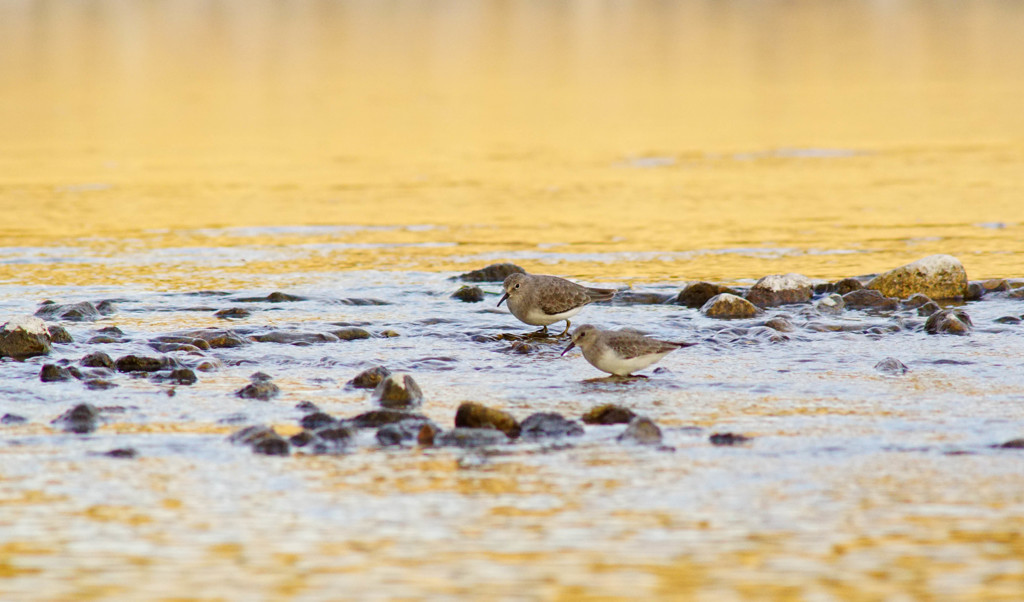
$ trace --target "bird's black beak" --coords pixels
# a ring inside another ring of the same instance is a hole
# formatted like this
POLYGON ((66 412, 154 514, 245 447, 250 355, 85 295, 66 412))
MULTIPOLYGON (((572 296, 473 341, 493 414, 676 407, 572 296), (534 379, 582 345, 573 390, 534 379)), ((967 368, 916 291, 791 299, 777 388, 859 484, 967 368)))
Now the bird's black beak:
POLYGON ((509 296, 510 295, 506 292, 500 299, 497 305, 498 306, 500 306, 509 296))
POLYGON ((568 346, 564 349, 560 355, 563 356, 569 351, 576 346, 574 342, 570 342, 568 346))

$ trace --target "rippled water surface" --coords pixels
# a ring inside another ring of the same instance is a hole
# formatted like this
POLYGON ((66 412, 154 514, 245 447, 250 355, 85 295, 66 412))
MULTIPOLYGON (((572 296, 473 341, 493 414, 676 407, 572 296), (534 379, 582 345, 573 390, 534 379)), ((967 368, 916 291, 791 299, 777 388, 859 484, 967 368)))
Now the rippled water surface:
POLYGON ((1024 436, 1024 337, 1021 301, 1001 292, 961 305, 976 325, 968 337, 926 335, 916 310, 819 315, 810 305, 777 307, 758 319, 725 323, 672 303, 594 305, 575 320, 695 342, 629 382, 607 381, 562 339, 531 340, 525 349, 497 335, 530 332, 497 304, 499 284, 485 283, 482 303, 454 301, 458 273, 504 261, 593 284, 673 297, 688 280, 706 279, 745 287, 764 274, 798 272, 823 281, 879 272, 936 252, 956 255, 972 279, 1024 276, 1024 112, 1024 10, 1015 4, 695 2, 674 3, 72 2, 0 3, 0 323, 35 312, 42 302, 113 301, 116 311, 91 322, 62 322, 74 339, 44 358, 0 362, 0 413, 21 415, 27 422, 0 426, 0 599, 520 599, 655 598, 737 600, 1015 600, 1024 595, 1024 455, 995 445, 1024 436), (377 364, 413 374, 426 396, 422 412, 446 428, 464 400, 503 408, 520 419, 542 410, 577 418, 593 406, 617 402, 655 420, 665 433, 661 448, 619 443, 622 425, 587 427, 584 437, 550 444, 520 442, 484 450, 378 447, 370 429, 344 454, 266 457, 228 441, 228 435, 249 424, 268 424, 285 436, 297 433, 303 400, 341 418, 374 408, 368 392, 344 386, 357 372, 377 364), (40 382, 41 365, 97 352, 156 355, 154 337, 195 328, 230 328, 245 336, 277 331, 328 332, 340 322, 364 328, 372 338, 301 346, 269 343, 168 355, 193 368, 206 358, 217 365, 189 386, 115 373, 115 389, 90 390, 80 381, 40 382), (96 433, 69 435, 50 422, 78 402, 108 408, 96 433), (283 392, 269 403, 234 396, 257 370, 270 374, 283 392), (709 435, 732 432, 752 437, 744 446, 712 446, 709 435), (873 368, 884 357, 898 357, 910 370, 896 377, 873 368), (108 325, 124 331, 119 342, 87 342, 108 325), (786 315, 795 328, 781 336, 763 323, 786 315), (291 302, 247 301, 276 291, 302 297, 291 302), (251 316, 227 321, 214 313, 244 307, 251 316), (102 455, 131 447, 132 460, 102 455))

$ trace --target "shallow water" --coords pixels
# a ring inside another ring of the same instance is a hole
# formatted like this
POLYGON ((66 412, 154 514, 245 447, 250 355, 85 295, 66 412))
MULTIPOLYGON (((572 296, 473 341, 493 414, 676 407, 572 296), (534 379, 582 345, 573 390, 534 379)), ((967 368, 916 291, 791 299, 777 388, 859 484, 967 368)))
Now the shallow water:
POLYGON ((76 341, 27 362, 0 361, 0 410, 29 420, 0 427, 0 595, 5 599, 580 599, 602 597, 813 600, 1018 599, 1024 582, 1024 456, 992 446, 1024 435, 1024 334, 994 319, 1024 314, 1022 302, 995 294, 964 306, 977 328, 967 337, 925 335, 916 313, 816 315, 806 305, 780 308, 757 320, 724 323, 672 304, 592 306, 576 320, 700 343, 670 355, 644 380, 611 383, 559 340, 519 355, 508 341, 477 342, 474 336, 529 332, 496 303, 498 286, 478 305, 450 300, 456 274, 502 260, 590 283, 673 295, 692 278, 747 285, 763 274, 793 272, 828 279, 878 272, 938 251, 959 256, 972 279, 1020 276, 1024 237, 1023 9, 1011 3, 759 3, 475 4, 98 2, 45 4, 12 2, 0 10, 0 321, 34 312, 41 301, 115 300, 117 312, 94 322, 64 323, 76 341), (520 443, 490 450, 378 449, 369 430, 349 454, 264 458, 226 438, 246 424, 269 424, 285 435, 297 432, 300 400, 345 417, 374 407, 367 393, 343 385, 374 363, 413 373, 426 395, 423 412, 445 427, 462 401, 479 401, 523 417, 541 410, 577 417, 599 403, 622 403, 662 425, 667 449, 617 443, 622 426, 589 427, 582 439, 550 445, 520 443), (200 327, 326 331, 337 321, 401 335, 301 347, 267 342, 204 353, 222 364, 187 387, 116 374, 114 389, 91 392, 78 381, 41 383, 40 365, 91 353, 159 355, 145 344, 156 335, 200 327), (63 434, 49 421, 79 402, 119 407, 90 435, 63 434), (233 396, 258 370, 272 375, 283 394, 269 403, 233 396), (798 328, 776 343, 760 324, 776 314, 787 314, 798 328), (94 331, 114 324, 126 333, 122 343, 87 344, 94 331), (708 436, 725 431, 753 437, 746 446, 714 447, 708 436), (886 376, 872 367, 891 355, 909 366, 905 376, 886 376), (239 302, 278 290, 308 298, 290 303, 239 302), (231 306, 252 310, 250 318, 226 322, 212 315, 231 306), (113 459, 100 453, 131 446, 136 459, 113 459), (818 332, 809 322, 845 325, 848 331, 818 332), (384 300, 386 305, 346 305, 351 298, 384 300))

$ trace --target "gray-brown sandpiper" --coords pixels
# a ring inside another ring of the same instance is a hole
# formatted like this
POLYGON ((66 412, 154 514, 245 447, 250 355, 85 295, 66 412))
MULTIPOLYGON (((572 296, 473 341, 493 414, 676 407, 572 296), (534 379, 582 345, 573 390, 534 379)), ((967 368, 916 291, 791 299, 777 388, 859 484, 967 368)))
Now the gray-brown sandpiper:
POLYGON ((669 353, 677 349, 694 345, 697 343, 671 342, 651 338, 638 331, 630 329, 612 330, 603 330, 589 324, 580 326, 573 331, 571 343, 563 350, 562 355, 577 346, 581 349, 586 360, 598 369, 616 376, 628 376, 659 361, 669 353))
POLYGON ((566 335, 570 326, 569 319, 589 303, 611 299, 615 293, 615 289, 607 289, 586 287, 555 276, 514 273, 508 276, 502 284, 505 292, 498 303, 499 307, 507 298, 507 306, 515 317, 526 324, 544 327, 540 332, 546 334, 548 325, 562 320, 566 320, 566 329, 557 336, 566 335))

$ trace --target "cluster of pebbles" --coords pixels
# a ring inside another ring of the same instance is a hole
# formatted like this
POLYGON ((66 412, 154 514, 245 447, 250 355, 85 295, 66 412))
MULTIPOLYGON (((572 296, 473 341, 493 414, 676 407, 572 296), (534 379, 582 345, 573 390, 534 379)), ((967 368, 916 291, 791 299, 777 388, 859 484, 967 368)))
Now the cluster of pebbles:
MULTIPOLYGON (((689 282, 677 295, 621 290, 609 304, 672 304, 697 309, 703 316, 722 321, 709 339, 715 341, 738 337, 762 339, 770 343, 787 341, 802 329, 809 332, 860 332, 871 335, 904 330, 919 330, 930 334, 969 335, 975 327, 966 303, 994 297, 1024 300, 1024 281, 1000 279, 970 282, 961 263, 950 255, 934 255, 879 275, 845 278, 835 282, 817 281, 798 274, 770 275, 745 288, 706 282, 689 282), (880 319, 850 321, 837 318, 851 309, 880 319)), ((502 410, 473 403, 461 404, 448 430, 416 411, 424 396, 411 374, 393 374, 381 365, 360 373, 348 383, 350 387, 371 389, 378 409, 348 418, 332 417, 307 401, 302 404, 301 432, 286 439, 267 426, 246 426, 230 437, 262 454, 335 453, 346 451, 364 439, 358 434, 373 428, 375 446, 487 447, 522 441, 566 441, 583 434, 590 425, 626 424, 618 438, 626 442, 661 445, 661 430, 653 421, 619 406, 599 406, 576 421, 556 413, 536 413, 519 420, 502 410)), ((42 364, 39 377, 42 382, 78 380, 94 391, 115 387, 118 373, 186 387, 201 381, 197 373, 215 373, 220 367, 215 350, 261 343, 312 345, 399 335, 393 331, 372 332, 352 324, 336 323, 321 331, 288 329, 202 328, 163 334, 146 342, 159 356, 131 354, 116 358, 97 350, 78 359, 42 364)), ((0 357, 18 360, 51 354, 53 346, 74 342, 67 329, 57 323, 95 320, 118 311, 114 302, 59 304, 47 300, 34 315, 12 319, 0 328, 0 357)), ((105 414, 124 410, 79 404, 52 421, 67 433, 87 433, 95 430, 105 414)), ((236 394, 239 398, 269 401, 281 392, 270 376, 259 371, 236 394)), ((523 269, 511 264, 496 264, 458 277, 466 282, 498 282, 523 269)), ((477 335, 470 338, 480 344, 511 339, 513 352, 528 353, 536 349, 520 335, 477 335)), ((124 341, 124 334, 116 326, 97 330, 86 343, 99 345, 124 341)), ((486 294, 478 285, 464 285, 451 296, 463 302, 481 302, 486 294)), ((304 298, 275 292, 267 297, 231 298, 235 302, 285 303, 304 298)), ((228 320, 246 319, 251 313, 242 306, 216 310, 215 316, 228 320)), ((875 367, 887 374, 901 374, 908 369, 896 358, 886 358, 875 367)), ((710 436, 714 445, 731 445, 747 441, 741 434, 719 433, 710 436)), ((994 320, 1001 325, 1019 324, 1024 315, 1005 315, 994 320)), ((379 305, 387 302, 373 299, 346 299, 340 301, 355 305, 379 305)), ((17 424, 22 418, 9 413, 0 419, 3 424, 17 424)), ((229 293, 203 292, 204 297, 229 293)))

